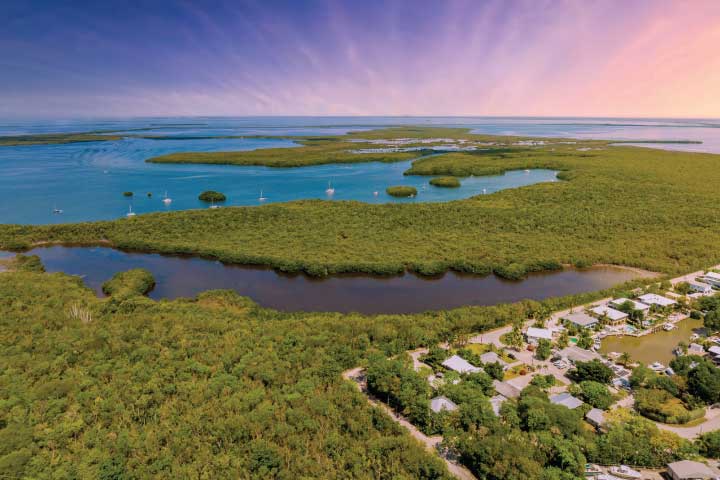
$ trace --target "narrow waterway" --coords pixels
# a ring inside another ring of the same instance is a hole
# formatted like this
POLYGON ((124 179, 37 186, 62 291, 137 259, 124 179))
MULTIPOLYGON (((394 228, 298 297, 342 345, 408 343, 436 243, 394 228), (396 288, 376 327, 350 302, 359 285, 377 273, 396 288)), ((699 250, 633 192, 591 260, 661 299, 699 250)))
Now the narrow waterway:
POLYGON ((343 275, 320 279, 312 278, 305 275, 286 275, 269 269, 227 264, 202 258, 128 252, 102 247, 55 247, 37 248, 27 254, 38 254, 49 272, 62 272, 81 276, 86 284, 102 296, 101 284, 117 272, 135 268, 146 268, 154 274, 157 285, 149 296, 156 299, 165 298, 192 297, 203 291, 211 289, 232 289, 264 306, 284 311, 326 311, 376 313, 408 313, 453 308, 466 305, 491 305, 529 299, 536 300, 603 289, 639 277, 638 273, 631 270, 614 267, 598 267, 584 270, 566 269, 561 271, 533 274, 521 281, 508 281, 493 275, 484 276, 466 275, 450 272, 438 278, 419 277, 412 274, 390 277, 359 275, 343 275))
POLYGON ((703 327, 703 321, 689 318, 676 323, 678 328, 671 331, 661 331, 640 337, 626 336, 621 337, 617 336, 606 337, 601 344, 601 353, 618 352, 628 352, 633 360, 649 364, 658 361, 666 365, 674 358, 673 350, 682 340, 689 344, 691 335, 700 331, 703 327))

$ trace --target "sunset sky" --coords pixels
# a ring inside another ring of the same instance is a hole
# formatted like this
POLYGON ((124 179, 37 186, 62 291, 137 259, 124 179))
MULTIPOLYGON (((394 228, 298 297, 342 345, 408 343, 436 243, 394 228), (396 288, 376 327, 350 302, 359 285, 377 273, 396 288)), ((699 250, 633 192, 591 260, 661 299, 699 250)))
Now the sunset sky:
POLYGON ((5 0, 0 17, 0 116, 291 115, 464 115, 720 117, 720 0, 594 0, 342 1, 108 1, 96 2, 5 0))

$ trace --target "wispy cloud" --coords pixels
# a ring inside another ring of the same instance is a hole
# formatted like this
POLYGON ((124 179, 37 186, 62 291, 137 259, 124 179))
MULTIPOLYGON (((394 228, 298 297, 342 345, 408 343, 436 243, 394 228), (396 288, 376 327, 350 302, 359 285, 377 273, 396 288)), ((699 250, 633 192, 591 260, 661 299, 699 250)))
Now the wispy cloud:
POLYGON ((120 2, 116 0, 95 3, 11 0, 5 10, 6 22, 0 32, 0 115, 191 115, 324 114, 701 116, 720 117, 720 3, 716 0, 589 0, 580 2, 568 0, 414 0, 339 2, 329 0, 287 1, 120 2))

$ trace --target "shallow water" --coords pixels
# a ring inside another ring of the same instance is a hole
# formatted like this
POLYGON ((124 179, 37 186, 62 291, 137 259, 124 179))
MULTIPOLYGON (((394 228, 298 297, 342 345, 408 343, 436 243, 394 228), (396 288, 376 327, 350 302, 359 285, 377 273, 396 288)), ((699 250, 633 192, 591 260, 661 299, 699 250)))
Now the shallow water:
POLYGON ((628 352, 633 360, 649 364, 658 361, 667 366, 674 357, 672 350, 682 341, 689 343, 690 336, 703 327, 703 321, 688 318, 678 323, 676 329, 668 332, 662 331, 640 337, 625 336, 621 337, 617 336, 607 337, 601 341, 601 353, 618 352, 628 352))
POLYGON ((316 279, 301 275, 285 275, 269 269, 223 264, 216 261, 197 258, 126 252, 104 247, 54 247, 32 249, 30 253, 39 255, 48 271, 80 275, 88 286, 101 295, 101 285, 115 273, 133 268, 146 268, 154 274, 157 284, 149 296, 156 299, 165 298, 192 297, 203 291, 211 289, 232 289, 264 306, 286 311, 326 311, 376 313, 408 313, 451 308, 467 305, 491 305, 527 299, 540 299, 603 289, 636 278, 638 274, 628 269, 601 267, 584 270, 567 269, 562 271, 533 274, 523 281, 507 281, 493 275, 485 276, 463 275, 450 272, 439 278, 418 277, 411 274, 392 277, 345 275, 316 279))
POLYGON ((548 170, 517 171, 495 176, 465 178, 462 187, 454 189, 434 187, 428 184, 429 177, 403 175, 412 162, 323 165, 298 168, 277 168, 246 166, 154 164, 144 162, 148 158, 172 152, 249 150, 261 148, 294 147, 293 141, 272 139, 224 139, 156 140, 127 138, 119 141, 13 147, 0 147, 0 190, 4 198, 0 206, 0 223, 42 224, 114 219, 123 217, 131 209, 138 214, 159 211, 207 208, 197 197, 204 190, 222 191, 229 200, 222 205, 258 205, 261 192, 267 203, 306 199, 356 200, 369 203, 406 202, 444 202, 521 186, 556 180, 556 172, 548 170), (386 187, 398 184, 415 186, 419 193, 414 199, 397 199, 386 194, 386 187), (335 189, 334 195, 328 196, 325 191, 330 181, 335 189), (168 205, 162 202, 166 191, 172 202, 168 205), (125 191, 135 192, 133 197, 123 197, 125 191), (63 210, 62 214, 53 214, 55 208, 63 210))
MULTIPOLYGON (((146 164, 144 159, 168 153, 190 151, 231 151, 294 146, 294 142, 283 139, 199 139, 155 140, 128 138, 121 141, 15 147, 0 147, 0 191, 4 198, 0 205, 0 223, 40 224, 113 219, 123 217, 131 206, 136 213, 206 207, 196 196, 209 188, 228 194, 228 205, 256 205, 261 191, 269 203, 301 199, 324 198, 328 182, 332 180, 336 200, 357 200, 370 203, 397 202, 449 201, 555 179, 555 172, 544 170, 528 172, 511 172, 504 176, 465 179, 460 189, 444 189, 428 186, 428 177, 402 176, 411 162, 337 165, 283 169, 213 165, 146 164), (415 199, 395 199, 384 194, 385 187, 396 184, 413 185, 421 192, 415 199), (160 200, 166 190, 173 201, 168 207, 160 200), (135 192, 132 200, 122 196, 125 190, 135 192), (53 215, 53 208, 63 209, 63 214, 53 215)), ((248 117, 226 118, 189 117, 100 120, 32 120, 0 122, 0 135, 59 132, 106 131, 113 130, 136 134, 156 134, 176 136, 267 135, 340 135, 348 132, 399 124, 466 127, 477 133, 536 136, 634 140, 700 140, 702 144, 658 144, 659 148, 712 152, 720 152, 720 122, 714 120, 455 117, 248 117)))

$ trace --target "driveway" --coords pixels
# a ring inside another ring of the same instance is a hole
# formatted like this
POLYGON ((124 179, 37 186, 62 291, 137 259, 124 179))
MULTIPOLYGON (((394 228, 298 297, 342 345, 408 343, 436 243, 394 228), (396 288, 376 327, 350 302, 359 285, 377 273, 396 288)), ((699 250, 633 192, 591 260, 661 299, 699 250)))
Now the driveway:
POLYGON ((720 429, 720 409, 717 408, 713 409, 708 409, 705 417, 706 421, 698 425, 691 427, 686 427, 664 424, 655 422, 660 429, 672 432, 686 439, 694 439, 708 432, 720 429))

